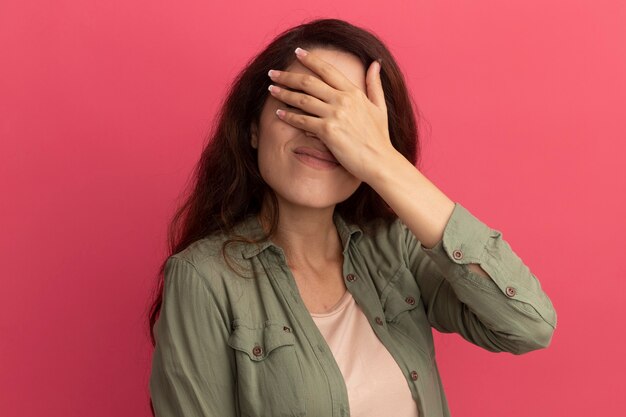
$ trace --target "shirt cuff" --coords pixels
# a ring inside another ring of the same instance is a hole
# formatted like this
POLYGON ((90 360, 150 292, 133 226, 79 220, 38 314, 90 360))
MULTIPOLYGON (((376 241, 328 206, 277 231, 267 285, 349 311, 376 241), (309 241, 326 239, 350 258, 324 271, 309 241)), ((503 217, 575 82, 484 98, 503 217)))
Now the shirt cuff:
POLYGON ((477 218, 459 203, 455 201, 455 206, 443 233, 443 237, 433 248, 426 248, 420 243, 420 247, 438 266, 447 280, 455 287, 459 284, 466 288, 468 285, 501 292, 508 299, 530 314, 538 314, 555 329, 556 325, 556 313, 551 302, 542 289, 538 280, 502 237, 502 232, 491 228, 477 218), (485 277, 467 268, 469 263, 479 264, 490 277, 485 277))
POLYGON ((449 280, 456 280, 461 278, 465 271, 460 265, 472 263, 480 264, 484 261, 483 257, 490 239, 494 236, 500 235, 498 231, 492 229, 473 215, 459 203, 455 202, 453 211, 445 227, 442 239, 433 248, 426 248, 420 241, 420 248, 437 263, 449 280))

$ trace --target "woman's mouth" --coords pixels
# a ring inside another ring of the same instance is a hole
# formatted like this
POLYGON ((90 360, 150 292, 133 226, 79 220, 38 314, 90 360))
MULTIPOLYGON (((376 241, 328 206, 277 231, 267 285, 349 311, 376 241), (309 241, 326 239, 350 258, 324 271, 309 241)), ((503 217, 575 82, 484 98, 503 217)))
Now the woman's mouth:
POLYGON ((299 147, 293 150, 293 151, 297 159, 309 166, 319 169, 333 169, 339 167, 340 165, 331 153, 322 151, 309 147, 299 147))

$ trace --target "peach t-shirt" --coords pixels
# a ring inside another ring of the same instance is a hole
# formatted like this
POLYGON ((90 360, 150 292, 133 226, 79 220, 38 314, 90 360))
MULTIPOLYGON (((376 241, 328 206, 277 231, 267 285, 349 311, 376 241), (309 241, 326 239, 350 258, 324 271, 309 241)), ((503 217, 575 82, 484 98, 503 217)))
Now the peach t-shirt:
POLYGON ((417 405, 411 394, 408 383, 396 362, 374 332, 361 309, 348 290, 330 311, 322 314, 310 313, 328 344, 343 375, 347 387, 351 417, 375 417, 386 416, 391 413, 396 417, 418 417, 417 405))

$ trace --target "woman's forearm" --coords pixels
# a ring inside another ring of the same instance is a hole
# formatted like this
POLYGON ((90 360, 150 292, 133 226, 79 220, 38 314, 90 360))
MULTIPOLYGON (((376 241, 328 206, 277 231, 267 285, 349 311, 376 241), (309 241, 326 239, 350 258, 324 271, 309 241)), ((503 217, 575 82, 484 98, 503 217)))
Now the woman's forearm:
MULTIPOLYGON (((454 208, 454 201, 448 197, 402 155, 396 151, 385 158, 385 161, 376 172, 376 175, 368 183, 389 205, 425 248, 433 248, 443 237, 443 233, 454 208)), ((467 264, 471 270, 488 278, 487 273, 477 264, 467 264)))

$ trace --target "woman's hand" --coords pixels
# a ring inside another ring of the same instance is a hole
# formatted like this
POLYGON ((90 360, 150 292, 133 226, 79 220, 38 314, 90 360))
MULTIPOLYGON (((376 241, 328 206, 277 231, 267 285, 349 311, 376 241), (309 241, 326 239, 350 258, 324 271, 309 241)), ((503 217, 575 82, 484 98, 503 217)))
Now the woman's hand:
POLYGON ((297 55, 300 62, 321 77, 321 80, 311 75, 285 71, 271 71, 279 76, 269 76, 272 80, 292 89, 303 91, 303 93, 271 87, 270 92, 277 99, 302 110, 310 115, 291 112, 285 109, 279 109, 277 113, 281 119, 297 128, 310 132, 319 138, 344 168, 362 181, 369 182, 386 164, 391 162, 399 154, 391 144, 388 126, 387 110, 379 72, 380 64, 374 60, 366 72, 367 95, 331 64, 309 52, 305 56, 297 55))
POLYGON ((455 206, 454 201, 449 198, 425 176, 406 158, 392 146, 388 129, 387 109, 376 60, 366 70, 366 85, 367 95, 336 68, 313 53, 298 58, 302 64, 321 78, 306 74, 284 71, 271 79, 290 89, 300 90, 304 93, 284 89, 272 95, 280 101, 301 109, 309 115, 286 111, 281 119, 291 125, 317 136, 346 170, 366 183, 383 198, 402 221, 425 247, 432 248, 442 239, 443 233, 455 206))

